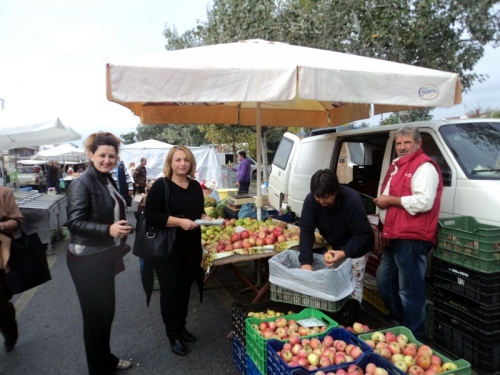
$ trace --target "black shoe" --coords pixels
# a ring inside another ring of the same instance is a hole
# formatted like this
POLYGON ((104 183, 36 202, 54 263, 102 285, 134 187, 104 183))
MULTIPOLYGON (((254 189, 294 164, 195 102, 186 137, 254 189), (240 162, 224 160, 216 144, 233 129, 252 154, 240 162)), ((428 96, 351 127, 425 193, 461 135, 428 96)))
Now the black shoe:
POLYGON ((187 349, 183 343, 179 338, 171 343, 172 352, 176 354, 181 356, 185 356, 188 352, 187 349))
POLYGON ((196 342, 196 337, 189 332, 184 328, 181 334, 181 338, 183 341, 193 343, 191 342, 196 342))
POLYGON ((5 340, 4 344, 4 348, 6 352, 11 352, 14 348, 15 345, 17 341, 17 337, 15 340, 5 340))

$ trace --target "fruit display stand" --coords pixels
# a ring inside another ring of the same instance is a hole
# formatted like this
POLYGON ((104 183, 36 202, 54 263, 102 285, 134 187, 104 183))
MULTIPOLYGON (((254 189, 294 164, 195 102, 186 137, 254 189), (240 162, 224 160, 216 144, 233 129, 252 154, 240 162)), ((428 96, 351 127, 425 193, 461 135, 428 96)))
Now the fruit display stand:
MULTIPOLYGON (((336 371, 341 365, 334 365, 326 367, 323 367, 317 370, 307 371, 306 369, 299 366, 292 367, 288 365, 278 353, 282 350, 285 343, 284 341, 270 340, 266 343, 267 357, 267 375, 291 375, 295 373, 294 371, 299 370, 305 371, 304 374, 313 375, 319 370, 320 370, 326 373, 336 371)), ((343 340, 347 345, 351 344, 360 348, 363 353, 354 361, 345 363, 346 366, 362 360, 367 353, 372 353, 373 349, 362 340, 345 329, 341 328, 333 328, 324 333, 315 337, 317 337, 321 342, 326 336, 331 336, 335 340, 343 340)), ((387 363, 385 367, 389 367, 387 363)))
MULTIPOLYGON (((259 325, 260 323, 273 321, 277 318, 258 319, 256 318, 248 318, 246 321, 246 343, 247 353, 252 362, 256 365, 257 369, 264 375, 267 373, 267 355, 266 342, 270 340, 263 338, 260 333, 256 331, 252 325, 255 324, 259 325)), ((325 325, 327 330, 338 326, 337 322, 336 322, 320 311, 312 308, 306 308, 299 313, 283 316, 287 321, 291 319, 297 321, 304 319, 314 318, 320 321, 325 325)), ((304 338, 311 338, 313 337, 324 336, 324 332, 312 335, 304 336, 304 338)), ((283 343, 285 341, 277 341, 283 343)))
MULTIPOLYGON (((441 375, 471 375, 471 365, 468 361, 464 359, 460 359, 454 360, 444 355, 432 348, 434 354, 438 356, 441 359, 443 363, 448 362, 454 363, 457 367, 456 369, 442 372, 441 375)), ((405 334, 408 338, 408 342, 415 343, 419 346, 418 347, 422 346, 423 344, 415 338, 413 334, 408 328, 402 326, 398 326, 376 331, 384 334, 388 331, 391 331, 394 335, 405 334)), ((373 332, 370 332, 357 336, 361 339, 365 341, 371 339, 373 332)))

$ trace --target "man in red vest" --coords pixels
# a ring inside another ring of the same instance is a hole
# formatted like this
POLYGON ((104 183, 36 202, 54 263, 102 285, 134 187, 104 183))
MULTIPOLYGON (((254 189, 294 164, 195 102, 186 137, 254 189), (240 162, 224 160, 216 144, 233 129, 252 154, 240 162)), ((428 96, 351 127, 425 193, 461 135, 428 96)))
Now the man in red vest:
POLYGON ((391 163, 383 182, 380 196, 373 200, 379 209, 380 220, 383 225, 382 236, 389 240, 383 253, 381 262, 377 270, 377 285, 383 301, 390 311, 391 317, 410 329, 419 341, 424 341, 425 319, 425 275, 427 264, 427 256, 432 247, 436 243, 439 212, 443 186, 441 173, 437 164, 423 152, 421 135, 416 127, 403 126, 395 134, 395 146, 398 157, 391 163))

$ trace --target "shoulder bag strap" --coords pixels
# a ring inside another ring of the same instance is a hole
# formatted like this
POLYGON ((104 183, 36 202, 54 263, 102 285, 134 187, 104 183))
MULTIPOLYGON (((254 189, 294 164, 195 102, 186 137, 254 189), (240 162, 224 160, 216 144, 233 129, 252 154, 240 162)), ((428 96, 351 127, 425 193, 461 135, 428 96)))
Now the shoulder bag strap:
POLYGON ((164 178, 163 178, 165 189, 165 212, 166 214, 170 214, 169 205, 169 190, 168 185, 166 181, 166 177, 164 178))

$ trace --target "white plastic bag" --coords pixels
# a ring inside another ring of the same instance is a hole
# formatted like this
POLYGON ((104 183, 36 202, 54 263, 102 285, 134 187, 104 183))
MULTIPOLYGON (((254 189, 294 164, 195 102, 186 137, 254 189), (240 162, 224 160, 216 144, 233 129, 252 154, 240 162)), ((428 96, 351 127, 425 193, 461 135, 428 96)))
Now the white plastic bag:
POLYGON ((328 267, 324 264, 323 255, 319 254, 313 254, 313 271, 305 270, 301 270, 298 258, 300 252, 293 250, 286 250, 274 256, 269 261, 269 281, 273 284, 307 295, 333 302, 338 301, 352 294, 355 286, 355 282, 350 258, 345 259, 331 267, 328 267))

